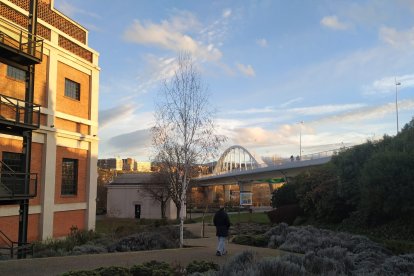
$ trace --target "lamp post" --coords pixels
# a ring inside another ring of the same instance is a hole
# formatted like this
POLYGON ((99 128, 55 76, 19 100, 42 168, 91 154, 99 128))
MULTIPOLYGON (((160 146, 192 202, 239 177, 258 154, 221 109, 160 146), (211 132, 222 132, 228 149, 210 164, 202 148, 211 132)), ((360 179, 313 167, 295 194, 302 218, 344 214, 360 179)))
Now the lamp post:
POLYGON ((301 140, 302 132, 302 126, 304 123, 304 121, 301 121, 299 122, 300 126, 300 142, 299 140, 300 144, 300 155, 299 153, 300 159, 298 160, 301 160, 302 148, 302 138, 301 140))
POLYGON ((399 126, 398 109, 398 89, 397 87, 402 84, 401 83, 396 81, 396 77, 395 80, 395 98, 396 114, 397 131, 397 135, 399 132, 399 126))

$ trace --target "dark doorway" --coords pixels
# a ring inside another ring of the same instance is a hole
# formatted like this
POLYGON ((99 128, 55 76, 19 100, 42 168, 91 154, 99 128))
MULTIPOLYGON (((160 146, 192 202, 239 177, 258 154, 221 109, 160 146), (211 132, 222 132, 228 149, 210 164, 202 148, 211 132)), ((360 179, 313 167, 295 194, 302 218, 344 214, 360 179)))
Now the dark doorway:
POLYGON ((135 205, 135 218, 140 219, 141 213, 141 205, 135 205))

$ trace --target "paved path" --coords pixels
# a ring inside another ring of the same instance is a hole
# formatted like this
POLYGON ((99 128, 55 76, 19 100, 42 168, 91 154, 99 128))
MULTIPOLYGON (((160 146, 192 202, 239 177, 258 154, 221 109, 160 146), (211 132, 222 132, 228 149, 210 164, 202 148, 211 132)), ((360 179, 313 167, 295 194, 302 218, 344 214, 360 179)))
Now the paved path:
MULTIPOLYGON (((173 249, 146 251, 84 255, 61 257, 40 258, 19 260, 0 261, 0 275, 48 275, 59 275, 70 270, 76 270, 93 269, 104 266, 123 266, 128 267, 145 262, 153 260, 162 261, 172 264, 179 264, 184 267, 193 260, 199 260, 212 261, 219 264, 222 264, 233 255, 246 250, 256 251, 261 256, 278 256, 284 253, 278 250, 265 248, 259 248, 240 245, 230 243, 227 247, 228 255, 219 257, 215 255, 217 241, 215 235, 215 230, 213 226, 206 226, 205 231, 205 238, 191 239, 185 239, 185 246, 192 246, 179 249, 173 249)), ((201 223, 189 224, 184 227, 190 231, 199 236, 201 232, 201 223)))

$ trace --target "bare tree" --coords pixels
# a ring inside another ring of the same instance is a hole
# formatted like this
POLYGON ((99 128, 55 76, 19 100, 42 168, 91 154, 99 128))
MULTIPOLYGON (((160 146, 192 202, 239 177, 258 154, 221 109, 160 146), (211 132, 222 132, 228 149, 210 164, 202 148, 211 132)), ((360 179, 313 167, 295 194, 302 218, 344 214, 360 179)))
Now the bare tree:
POLYGON ((107 206, 107 185, 112 182, 116 172, 108 169, 104 169, 98 168, 97 190, 97 213, 102 214, 106 212, 107 206))
POLYGON ((225 141, 225 136, 216 135, 213 117, 214 113, 209 103, 206 86, 202 83, 201 78, 190 55, 182 52, 177 59, 177 67, 172 78, 165 81, 161 94, 156 104, 155 118, 156 124, 152 129, 153 139, 153 144, 156 154, 156 160, 160 165, 160 170, 168 176, 169 188, 170 195, 177 208, 177 215, 180 219, 180 246, 183 247, 183 229, 185 212, 186 196, 191 178, 194 176, 194 169, 196 165, 204 163, 209 158, 213 157, 221 143, 225 141))
POLYGON ((152 199, 159 202, 160 203, 161 211, 161 216, 163 219, 166 218, 166 211, 167 203, 170 198, 169 191, 169 187, 167 179, 162 173, 157 173, 152 175, 151 179, 151 183, 148 184, 150 185, 145 185, 144 190, 152 199))

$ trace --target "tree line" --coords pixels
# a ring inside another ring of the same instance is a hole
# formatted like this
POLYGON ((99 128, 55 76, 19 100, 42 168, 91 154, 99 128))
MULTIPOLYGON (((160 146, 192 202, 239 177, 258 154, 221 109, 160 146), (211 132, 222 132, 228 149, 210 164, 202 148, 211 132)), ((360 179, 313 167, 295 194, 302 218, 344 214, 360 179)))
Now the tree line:
POLYGON ((272 198, 272 205, 277 208, 282 206, 296 204, 302 209, 305 218, 324 223, 340 223, 346 220, 364 226, 370 226, 379 225, 397 219, 414 217, 414 118, 395 136, 384 135, 381 140, 367 142, 342 151, 333 157, 330 163, 308 171, 299 175, 280 188, 274 191, 272 198))

